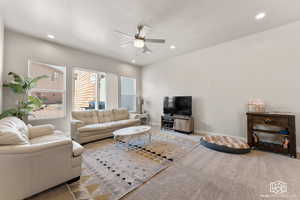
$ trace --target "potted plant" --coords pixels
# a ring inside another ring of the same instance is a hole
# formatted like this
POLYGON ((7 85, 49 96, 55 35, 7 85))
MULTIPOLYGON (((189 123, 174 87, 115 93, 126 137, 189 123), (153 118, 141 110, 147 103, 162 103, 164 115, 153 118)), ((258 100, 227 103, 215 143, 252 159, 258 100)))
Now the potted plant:
POLYGON ((14 116, 19 118, 26 121, 27 117, 31 114, 31 112, 42 107, 42 100, 37 97, 33 96, 30 96, 29 93, 30 89, 34 88, 39 80, 45 78, 49 77, 45 75, 33 78, 29 77, 24 77, 13 72, 9 72, 8 75, 12 76, 13 80, 9 82, 3 84, 3 87, 10 88, 18 97, 17 107, 6 110, 1 114, 0 115, 0 119, 1 119, 8 116, 14 116))

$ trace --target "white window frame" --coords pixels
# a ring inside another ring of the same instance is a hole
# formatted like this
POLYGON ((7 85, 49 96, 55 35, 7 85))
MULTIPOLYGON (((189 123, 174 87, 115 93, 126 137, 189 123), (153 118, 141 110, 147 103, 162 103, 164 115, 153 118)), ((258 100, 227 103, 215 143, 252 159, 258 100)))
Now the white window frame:
POLYGON ((120 93, 119 91, 120 96, 120 100, 119 102, 121 103, 119 103, 122 108, 122 94, 123 96, 122 91, 122 79, 125 78, 134 80, 134 85, 135 89, 134 87, 135 95, 135 101, 134 110, 129 110, 130 113, 134 113, 137 112, 137 79, 133 77, 125 76, 120 76, 120 93))
POLYGON ((55 66, 64 67, 65 68, 64 73, 63 79, 64 78, 63 84, 64 82, 63 89, 64 90, 56 90, 44 89, 34 88, 29 91, 29 95, 31 95, 31 92, 59 92, 63 94, 63 116, 59 117, 55 117, 41 118, 30 118, 29 121, 35 121, 46 120, 57 119, 61 119, 66 117, 66 74, 67 72, 66 67, 65 65, 61 65, 45 63, 31 60, 28 60, 28 65, 27 69, 28 71, 27 73, 29 77, 31 77, 30 70, 30 65, 33 63, 43 65, 51 65, 55 66))

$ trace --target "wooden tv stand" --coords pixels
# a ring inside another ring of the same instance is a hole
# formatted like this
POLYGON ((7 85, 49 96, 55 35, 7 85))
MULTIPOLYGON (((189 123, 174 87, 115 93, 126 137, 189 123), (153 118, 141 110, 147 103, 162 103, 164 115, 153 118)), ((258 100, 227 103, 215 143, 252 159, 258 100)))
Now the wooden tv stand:
POLYGON ((189 134, 194 132, 194 120, 192 116, 173 115, 162 115, 161 118, 161 129, 165 129, 174 130, 180 132, 187 133, 189 134))

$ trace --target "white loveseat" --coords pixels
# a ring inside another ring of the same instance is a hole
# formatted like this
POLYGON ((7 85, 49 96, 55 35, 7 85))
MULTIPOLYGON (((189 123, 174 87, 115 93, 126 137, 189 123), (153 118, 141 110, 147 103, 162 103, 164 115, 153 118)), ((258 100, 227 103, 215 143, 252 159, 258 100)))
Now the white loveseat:
POLYGON ((8 117, 0 120, 0 200, 17 200, 26 198, 45 190, 57 185, 71 180, 75 180, 79 178, 81 173, 81 154, 84 150, 82 146, 76 142, 72 142, 71 138, 65 136, 62 132, 55 130, 52 125, 46 125, 27 127, 24 122, 14 117, 8 117))
POLYGON ((118 129, 124 128, 126 127, 140 125, 140 120, 135 118, 125 109, 114 109, 110 110, 98 110, 76 111, 72 111, 72 116, 73 120, 71 122, 71 133, 73 140, 74 140, 81 144, 113 136, 112 132, 118 129))

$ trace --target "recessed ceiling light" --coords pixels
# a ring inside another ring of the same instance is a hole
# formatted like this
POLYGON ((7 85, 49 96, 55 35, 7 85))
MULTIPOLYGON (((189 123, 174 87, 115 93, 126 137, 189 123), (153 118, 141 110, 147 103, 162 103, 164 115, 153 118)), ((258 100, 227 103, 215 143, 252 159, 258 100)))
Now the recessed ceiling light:
POLYGON ((137 62, 133 59, 130 61, 133 63, 137 62))
POLYGON ((265 18, 266 14, 265 12, 261 12, 259 13, 255 16, 255 17, 256 20, 260 20, 264 18, 265 18))
POLYGON ((177 47, 175 45, 171 45, 170 48, 171 49, 175 49, 177 47))
POLYGON ((50 34, 48 34, 47 37, 51 39, 54 39, 56 37, 54 35, 50 34))

